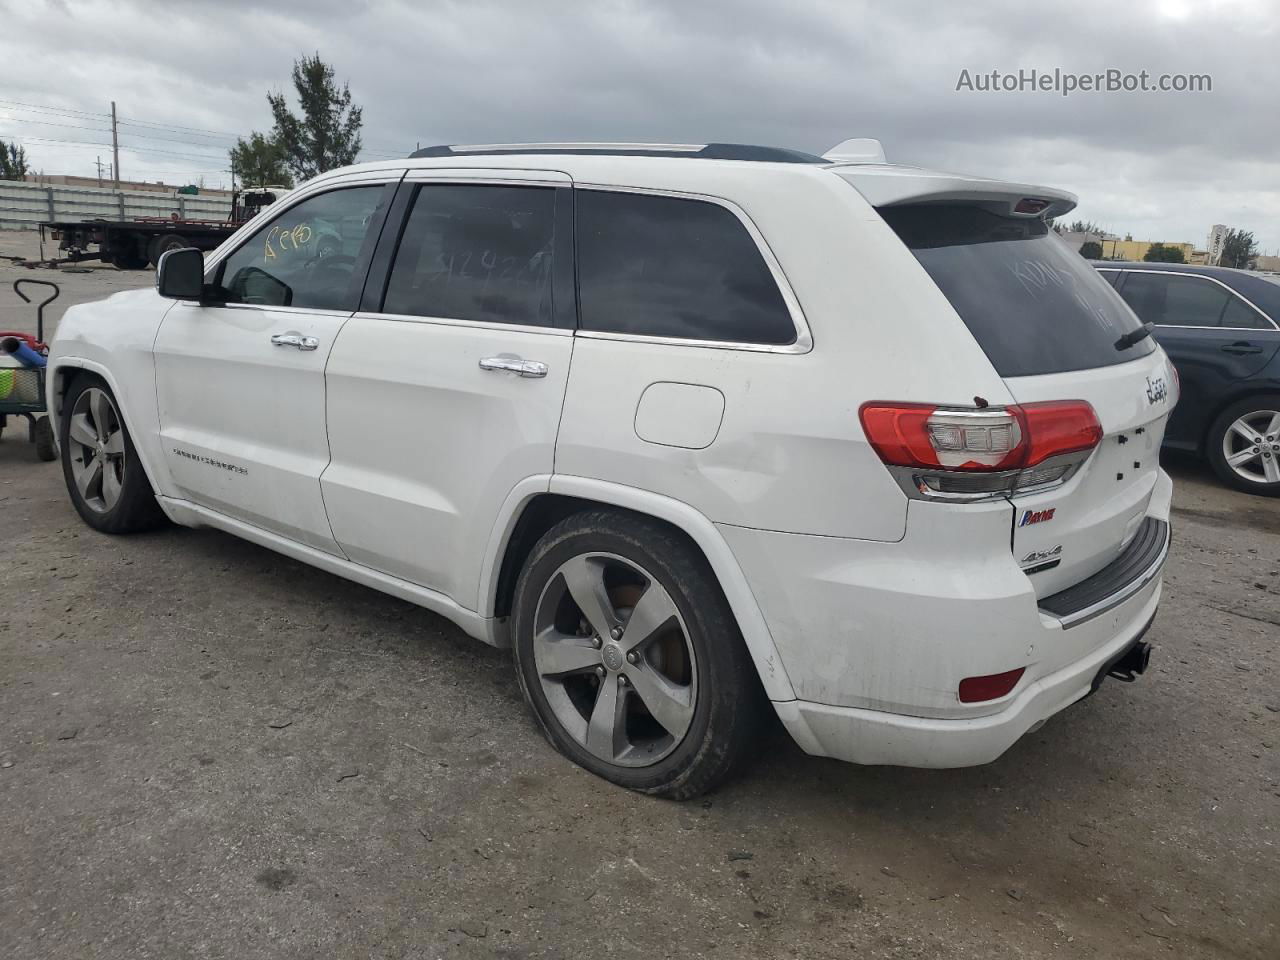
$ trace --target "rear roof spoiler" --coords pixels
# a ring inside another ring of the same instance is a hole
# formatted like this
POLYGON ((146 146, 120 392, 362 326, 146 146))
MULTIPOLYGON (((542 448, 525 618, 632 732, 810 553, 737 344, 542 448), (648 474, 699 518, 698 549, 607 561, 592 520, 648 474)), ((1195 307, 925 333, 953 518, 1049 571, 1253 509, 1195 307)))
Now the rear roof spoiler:
POLYGON ((865 163, 835 164, 830 169, 853 185, 875 207, 923 203, 962 202, 980 205, 1002 215, 1053 218, 1060 217, 1076 207, 1077 196, 1064 190, 1029 184, 988 179, 891 164, 865 163))

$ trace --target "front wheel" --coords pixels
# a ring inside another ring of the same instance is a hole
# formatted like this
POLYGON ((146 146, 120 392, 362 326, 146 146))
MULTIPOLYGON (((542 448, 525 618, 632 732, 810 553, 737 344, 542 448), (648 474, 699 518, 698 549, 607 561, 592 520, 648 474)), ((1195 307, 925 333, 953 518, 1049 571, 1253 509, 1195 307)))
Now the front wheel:
POLYGON ((119 410, 116 400, 104 382, 90 375, 80 374, 71 384, 64 399, 60 430, 61 457, 65 482, 74 507, 88 525, 102 532, 116 534, 137 532, 159 525, 164 518, 119 410))
POLYGON ((1226 484, 1244 492, 1268 496, 1280 496, 1280 394, 1266 394, 1244 399, 1230 406, 1219 415, 1210 428, 1207 444, 1208 458, 1216 473, 1226 484))
POLYGON ((708 791, 727 778, 746 757, 755 739, 763 699, 758 680, 727 602, 705 559, 677 533, 647 518, 602 510, 572 515, 546 533, 532 551, 517 582, 513 606, 513 647, 519 683, 545 735, 558 750, 586 769, 629 789, 674 799, 689 799, 708 791))

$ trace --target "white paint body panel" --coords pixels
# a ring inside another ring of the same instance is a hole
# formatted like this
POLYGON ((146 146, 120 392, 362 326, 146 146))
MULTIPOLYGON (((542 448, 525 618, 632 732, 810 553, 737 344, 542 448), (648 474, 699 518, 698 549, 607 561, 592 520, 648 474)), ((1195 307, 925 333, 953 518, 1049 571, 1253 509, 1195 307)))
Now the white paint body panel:
POLYGON ((647 443, 691 449, 704 449, 716 440, 724 415, 725 401, 723 393, 713 387, 696 384, 658 382, 649 385, 642 393, 636 411, 634 427, 636 435, 647 443))
MULTIPOLYGON (((52 346, 51 402, 62 372, 78 367, 101 375, 112 388, 162 506, 178 523, 211 525, 441 613, 487 643, 505 644, 506 624, 494 616, 502 557, 523 510, 543 493, 578 498, 657 516, 683 530, 703 552, 727 597, 769 699, 804 750, 860 762, 949 767, 992 760, 1029 727, 1082 696, 1101 663, 1137 636, 1159 602, 1159 577, 1108 613, 1068 630, 1037 610, 1038 585, 1019 569, 1010 541, 1016 509, 1041 505, 1038 498, 965 505, 909 500, 865 440, 857 408, 869 400, 968 405, 979 395, 994 406, 1040 399, 1091 399, 1108 434, 1161 422, 1167 411, 1138 409, 1132 371, 1117 369, 1002 381, 942 293, 871 205, 919 196, 1009 199, 1027 192, 1068 208, 1075 199, 1058 191, 876 165, 833 167, 688 159, 567 155, 529 156, 467 157, 368 164, 316 178, 267 210, 206 258, 212 267, 285 206, 340 183, 444 179, 551 182, 699 197, 732 208, 758 242, 797 323, 797 342, 779 350, 417 318, 177 305, 145 290, 68 310, 52 346), (1008 697, 978 706, 958 703, 958 679, 1018 667, 1028 671, 1008 697), (542 380, 479 370, 479 359, 505 353, 548 364, 542 380), (292 329, 322 340, 314 353, 271 347, 269 334, 292 329), (171 453, 173 446, 245 466, 249 474, 212 469, 171 453)), ((1120 507, 1095 490, 1077 501, 1100 512, 1067 525, 1075 536, 1107 539, 1100 552, 1054 578, 1055 584, 1087 576, 1141 516, 1168 517, 1170 483, 1145 447, 1138 481, 1123 487, 1120 507)), ((1017 541, 1031 550, 1042 530, 1017 541)), ((1165 361, 1157 350, 1142 373, 1165 361)))
POLYGON ((155 342, 155 381, 164 458, 176 495, 325 552, 342 555, 331 534, 318 479, 330 459, 325 418, 325 363, 348 313, 248 306, 204 307, 182 301, 166 314, 155 342), (271 335, 291 332, 317 338, 319 347, 310 351, 273 345, 271 335))
POLYGON ((570 331, 417 320, 413 318, 356 314, 344 328, 329 363, 327 412, 332 460, 320 482, 334 535, 348 558, 370 568, 440 591, 469 609, 482 609, 478 588, 489 534, 509 493, 529 478, 552 474, 556 436, 574 344, 570 331), (548 365, 545 378, 523 378, 511 373, 480 370, 479 360, 507 353, 548 365))

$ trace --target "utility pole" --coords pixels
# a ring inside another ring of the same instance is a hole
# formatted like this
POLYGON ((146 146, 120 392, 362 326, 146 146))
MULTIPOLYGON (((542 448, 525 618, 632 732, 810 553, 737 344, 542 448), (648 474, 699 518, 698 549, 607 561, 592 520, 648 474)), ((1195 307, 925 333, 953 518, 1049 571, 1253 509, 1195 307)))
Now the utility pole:
POLYGON ((98 188, 102 188, 102 171, 103 165, 100 156, 97 156, 95 161, 97 169, 98 188))
POLYGON ((116 103, 112 101, 111 106, 112 141, 113 153, 113 176, 115 189, 119 190, 119 164, 118 149, 117 116, 116 103))

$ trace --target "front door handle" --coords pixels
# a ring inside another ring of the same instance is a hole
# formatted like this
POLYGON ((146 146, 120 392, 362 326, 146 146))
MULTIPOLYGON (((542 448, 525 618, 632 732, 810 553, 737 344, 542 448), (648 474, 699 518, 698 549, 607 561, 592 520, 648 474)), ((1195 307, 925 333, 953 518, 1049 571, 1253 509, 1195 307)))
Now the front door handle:
POLYGON ((1262 348, 1247 341, 1238 341, 1222 346, 1220 349, 1224 352, 1235 355, 1257 354, 1262 352, 1262 348))
POLYGON ((521 377, 530 378, 541 378, 546 376, 548 372, 547 364, 534 360, 526 360, 513 356, 497 356, 481 359, 478 366, 483 370, 512 372, 521 377))
POLYGON ((312 351, 317 349, 319 345, 318 338, 291 332, 282 334, 271 335, 271 344, 278 346, 291 346, 303 351, 312 351))

